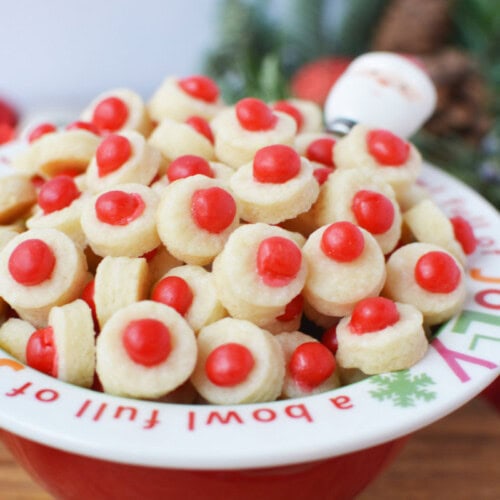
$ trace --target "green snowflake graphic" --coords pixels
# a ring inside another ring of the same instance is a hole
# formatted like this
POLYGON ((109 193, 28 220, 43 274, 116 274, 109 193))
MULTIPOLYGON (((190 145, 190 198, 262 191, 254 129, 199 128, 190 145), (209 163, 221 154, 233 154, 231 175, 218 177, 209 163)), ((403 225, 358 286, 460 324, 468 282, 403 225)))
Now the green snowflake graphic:
POLYGON ((394 405, 402 407, 412 407, 416 405, 417 400, 430 401, 436 398, 436 393, 425 388, 436 383, 425 372, 418 375, 411 376, 409 370, 404 370, 384 375, 371 376, 370 382, 378 386, 378 389, 370 391, 371 396, 380 401, 388 400, 392 400, 394 405))

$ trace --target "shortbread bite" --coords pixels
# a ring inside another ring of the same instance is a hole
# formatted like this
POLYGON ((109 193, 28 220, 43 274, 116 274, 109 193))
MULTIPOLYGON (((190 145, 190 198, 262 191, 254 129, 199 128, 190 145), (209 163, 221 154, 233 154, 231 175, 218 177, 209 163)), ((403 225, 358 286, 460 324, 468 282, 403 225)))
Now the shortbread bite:
POLYGON ((134 130, 147 137, 153 128, 152 122, 147 112, 145 104, 141 96, 132 90, 125 88, 117 88, 99 94, 88 106, 81 114, 81 120, 88 122, 94 123, 99 127, 99 120, 95 118, 96 107, 105 101, 111 98, 120 100, 125 110, 124 118, 119 125, 111 128, 105 128, 104 132, 117 132, 125 130, 134 130))
POLYGON ((97 338, 96 353, 97 361, 96 370, 105 392, 120 396, 149 399, 156 399, 162 397, 178 388, 188 380, 194 368, 197 357, 197 346, 194 333, 186 321, 172 308, 157 302, 143 300, 129 305, 117 311, 108 321, 97 338), (154 351, 144 354, 140 348, 140 339, 147 339, 157 347, 154 351))
POLYGON ((321 132, 323 125, 323 119, 321 107, 315 102, 307 100, 295 98, 289 98, 284 100, 275 102, 272 105, 273 109, 290 114, 297 122, 297 133, 310 133, 321 132))
POLYGON ((408 152, 404 161, 395 165, 390 163, 381 164, 370 152, 368 143, 369 139, 369 135, 372 130, 363 125, 359 124, 352 128, 350 132, 338 141, 335 147, 334 154, 335 165, 340 169, 356 169, 360 167, 367 167, 380 173, 384 180, 392 186, 397 196, 415 182, 421 170, 422 164, 422 159, 420 153, 411 143, 407 142, 408 152))
POLYGON ((272 334, 247 321, 230 318, 224 318, 201 329, 197 338, 199 354, 195 369, 191 377, 191 382, 205 401, 214 404, 234 404, 273 401, 279 396, 285 376, 284 356, 279 343, 272 334))
POLYGON ((164 245, 161 245, 144 256, 147 260, 149 271, 149 278, 151 283, 155 283, 170 270, 175 267, 182 265, 184 263, 172 256, 167 250, 164 245))
POLYGON ((450 253, 441 247, 431 244, 418 242, 405 245, 398 249, 391 255, 386 264, 387 278, 382 294, 395 301, 411 304, 422 312, 425 325, 432 325, 440 323, 450 318, 461 310, 466 297, 466 286, 463 268, 457 259, 450 253), (416 280, 416 269, 419 261, 425 264, 423 274, 428 276, 426 288, 416 280), (433 265, 432 256, 438 253, 439 260, 433 265), (432 254, 425 261, 419 260, 428 254, 432 254))
POLYGON ((39 175, 45 178, 50 178, 67 171, 74 171, 85 172, 91 161, 100 142, 100 137, 91 132, 81 129, 70 129, 44 134, 26 147, 26 149, 13 159, 12 166, 17 170, 29 176, 39 175))
POLYGON ((192 116, 200 116, 207 120, 211 120, 224 106, 223 100, 218 96, 213 100, 209 101, 194 97, 181 88, 179 82, 181 79, 175 76, 170 76, 165 79, 160 86, 154 93, 147 105, 149 114, 153 120, 159 123, 164 119, 169 118, 181 122, 192 116))
POLYGON ((306 302, 314 309, 323 315, 334 317, 344 316, 351 313, 356 303, 364 298, 378 295, 384 285, 386 274, 384 257, 381 250, 373 236, 365 230, 358 228, 363 242, 363 247, 359 256, 349 261, 339 261, 328 256, 323 249, 322 239, 329 226, 323 226, 310 235, 303 248, 303 253, 308 266, 308 272, 303 294, 306 302))
POLYGON ((261 223, 241 225, 230 235, 222 251, 213 262, 212 270, 220 300, 231 316, 251 321, 260 326, 266 325, 285 312, 286 305, 301 292, 307 276, 307 264, 295 234, 278 227, 261 223), (270 256, 279 255, 278 260, 282 263, 286 263, 286 269, 276 270, 277 273, 284 272, 286 276, 273 275, 273 257, 270 262, 265 259, 266 254, 270 256), (259 255, 262 259, 259 268, 259 255))
POLYGON ((148 273, 148 266, 145 258, 113 257, 105 257, 99 264, 96 271, 94 289, 94 301, 99 324, 102 328, 111 316, 120 309, 138 301, 145 300, 148 295, 150 283, 148 273))
POLYGON ((396 307, 400 317, 397 322, 379 330, 371 331, 364 333, 355 333, 350 326, 351 316, 344 317, 339 323, 336 330, 338 343, 336 358, 339 364, 346 373, 354 374, 347 369, 359 369, 364 373, 370 375, 406 369, 411 367, 423 358, 428 348, 428 342, 422 324, 422 315, 418 309, 410 304, 396 303, 396 307))
POLYGON ((14 174, 0 177, 0 224, 5 225, 10 224, 26 214, 29 210, 37 202, 37 196, 35 187, 28 176, 19 174, 14 174))
MULTIPOLYGON (((93 156, 87 170, 86 177, 86 185, 88 190, 95 193, 125 183, 137 183, 146 185, 150 184, 157 174, 163 167, 163 160, 160 152, 155 148, 147 143, 145 138, 138 132, 130 130, 125 130, 116 135, 123 137, 129 141, 131 152, 130 157, 117 168, 112 171, 104 172, 100 169, 97 155, 93 156)), ((109 138, 104 138, 100 146, 109 138)))
POLYGON ((223 188, 218 180, 199 174, 185 178, 179 179, 169 184, 163 193, 157 212, 157 228, 160 239, 172 255, 185 263, 204 266, 211 263, 216 256, 223 248, 228 237, 239 224, 239 209, 233 197, 229 191, 223 188))
POLYGON ((355 169, 337 169, 329 176, 323 185, 317 201, 314 206, 314 219, 319 227, 338 221, 348 221, 361 226, 370 231, 377 241, 385 255, 389 253, 396 247, 401 235, 402 219, 400 209, 395 197, 394 191, 388 183, 384 181, 376 170, 360 167, 355 169), (360 211, 364 218, 360 219, 354 208, 355 200, 364 193, 385 197, 387 205, 391 205, 390 212, 387 216, 387 223, 381 230, 371 231, 371 224, 378 226, 387 215, 381 211, 381 206, 378 202, 373 204, 373 213, 369 203, 360 202, 360 211))
POLYGON ((276 224, 296 216, 310 209, 319 194, 319 186, 313 174, 313 169, 309 162, 306 158, 300 157, 300 169, 294 177, 282 183, 260 182, 254 177, 254 162, 247 163, 239 168, 232 176, 230 180, 230 186, 240 205, 242 219, 248 222, 262 222, 270 224, 276 224))
POLYGON ((161 242, 156 227, 156 213, 159 202, 159 196, 150 188, 138 183, 126 183, 106 190, 86 200, 82 210, 81 219, 81 225, 86 238, 94 253, 100 256, 112 256, 139 257, 159 246, 161 242))
POLYGON ((14 226, 1 226, 0 229, 0 250, 13 238, 15 237, 22 232, 22 231, 17 228, 14 226))
POLYGON ((0 281, 0 295, 19 315, 23 319, 29 322, 38 328, 46 326, 50 309, 55 306, 63 305, 79 297, 87 278, 87 265, 83 250, 79 247, 65 234, 55 229, 31 229, 11 239, 0 252, 0 272, 3 277, 0 281), (17 261, 18 265, 17 280, 11 273, 11 265, 17 261))
POLYGON ((18 318, 8 318, 0 327, 0 348, 7 352, 22 363, 26 363, 26 345, 32 333, 36 330, 35 327, 28 322, 18 318))

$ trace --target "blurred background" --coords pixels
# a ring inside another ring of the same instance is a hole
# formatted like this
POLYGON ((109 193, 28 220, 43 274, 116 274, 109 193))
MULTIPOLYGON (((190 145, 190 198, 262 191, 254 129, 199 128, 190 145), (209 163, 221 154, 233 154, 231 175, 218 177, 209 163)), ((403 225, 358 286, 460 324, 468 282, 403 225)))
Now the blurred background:
POLYGON ((488 0, 273 0, 73 0, 26 0, 15 2, 0 0, 2 27, 0 49, 0 143, 13 139, 26 120, 49 114, 73 117, 98 93, 117 87, 130 87, 147 99, 165 76, 204 73, 216 78, 228 103, 250 94, 268 100, 293 96, 310 99, 322 104, 330 87, 354 57, 369 50, 385 50, 416 55, 423 60, 438 89, 439 100, 435 114, 413 140, 427 159, 460 177, 494 204, 500 207, 500 42, 500 2, 488 0))

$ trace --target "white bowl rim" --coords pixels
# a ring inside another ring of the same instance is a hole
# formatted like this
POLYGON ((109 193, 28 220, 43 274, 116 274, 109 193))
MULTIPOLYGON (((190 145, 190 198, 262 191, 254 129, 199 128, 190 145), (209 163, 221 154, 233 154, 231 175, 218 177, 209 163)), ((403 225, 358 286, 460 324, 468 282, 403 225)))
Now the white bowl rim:
MULTIPOLYGON (((500 374, 500 219, 497 210, 466 185, 432 165, 425 164, 420 180, 432 193, 435 200, 449 215, 460 214, 467 217, 473 225, 479 242, 478 250, 470 257, 467 274, 468 296, 463 312, 441 327, 424 359, 409 370, 370 378, 323 394, 282 401, 231 406, 169 404, 120 398, 73 386, 16 363, 11 356, 0 349, 0 427, 19 436, 68 452, 121 463, 178 469, 202 470, 241 469, 283 466, 330 458, 364 449, 410 434, 445 416, 475 397, 500 374)), ((18 150, 19 144, 0 149, 0 157, 8 157, 18 150)))

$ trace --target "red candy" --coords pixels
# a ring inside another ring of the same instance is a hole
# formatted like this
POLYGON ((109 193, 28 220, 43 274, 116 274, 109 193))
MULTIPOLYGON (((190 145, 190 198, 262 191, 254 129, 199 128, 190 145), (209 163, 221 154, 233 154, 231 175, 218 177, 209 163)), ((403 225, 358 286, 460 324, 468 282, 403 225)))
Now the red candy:
POLYGON ((338 262, 351 262, 360 256, 363 251, 365 243, 363 234, 358 227, 351 223, 346 221, 342 221, 331 224, 327 227, 323 233, 320 245, 321 249, 326 256, 338 262))
POLYGON ((420 257, 416 264, 414 271, 414 276, 418 285, 425 290, 434 293, 452 293, 458 286, 461 279, 461 272, 453 257, 442 251, 431 251, 420 257))
POLYGON ((303 390, 312 390, 324 382, 334 373, 336 366, 335 359, 331 351, 322 344, 318 342, 307 342, 298 346, 293 353, 290 359, 288 367, 290 373, 292 377, 303 390))
POLYGON ((370 130, 367 135, 367 144, 368 152, 376 159, 379 164, 387 166, 399 166, 405 164, 409 156, 410 148, 409 144, 389 131, 385 130, 370 130))
POLYGON ((366 190, 362 190, 357 192, 352 201, 352 210, 359 225, 368 231, 373 234, 382 234, 389 230, 394 222, 395 210, 392 201, 382 194, 377 192, 366 190))
POLYGON ((129 140, 125 137, 120 135, 112 134, 108 136, 101 142, 96 151, 96 160, 99 178, 107 175, 121 167, 131 156, 132 150, 129 140))
POLYGON ((219 89, 216 83, 210 78, 202 75, 198 75, 179 80, 178 84, 186 93, 195 98, 210 103, 215 103, 219 96, 219 89))
POLYGON ((105 99, 104 99, 97 104, 93 112, 92 121, 99 131, 113 132, 121 129, 128 119, 129 113, 128 107, 124 101, 117 97, 110 97, 105 99))
POLYGON ((198 174, 204 175, 211 178, 214 178, 214 173, 207 160, 197 155, 182 155, 171 162, 167 171, 167 177, 170 182, 198 174))
POLYGON ((277 184, 284 183, 297 176, 300 170, 301 164, 300 155, 292 148, 285 145, 276 144, 262 148, 256 152, 253 162, 253 176, 256 181, 263 183, 273 183, 277 184))
POLYGON ((254 357, 248 348, 238 343, 227 343, 219 346, 212 351, 207 358, 205 364, 205 372, 209 380, 214 384, 221 387, 233 387, 245 381, 252 370, 255 363, 254 357))
POLYGON ((301 314, 303 310, 303 305, 304 301, 303 296, 299 294, 286 305, 284 313, 276 318, 278 321, 285 322, 293 320, 301 314))
POLYGON ((356 304, 349 323, 349 327, 352 333, 357 334, 364 334, 378 331, 388 327, 396 323, 400 317, 395 303, 387 298, 381 297, 371 297, 363 300, 356 304))
POLYGON ((98 197, 95 203, 95 212, 98 219, 104 223, 115 226, 121 226, 126 225, 138 218, 143 213, 145 206, 143 199, 138 193, 128 193, 117 190, 104 193, 98 197))
POLYGON ((242 128, 251 131, 265 131, 274 128, 277 121, 277 117, 266 103, 259 99, 250 97, 242 99, 236 104, 235 109, 237 118, 242 128))
POLYGON ((190 287, 183 278, 176 276, 167 276, 159 281, 154 288, 151 296, 152 300, 165 304, 175 309, 180 314, 184 316, 192 304, 193 298, 193 294, 190 287))
POLYGON ((81 194, 76 185, 72 177, 65 175, 59 175, 48 181, 42 185, 38 194, 38 203, 45 215, 70 206, 73 201, 78 198, 81 194))
POLYGON ((56 132, 56 128, 53 124, 49 123, 43 123, 34 128, 29 134, 27 138, 29 143, 32 143, 38 139, 42 136, 46 134, 56 132))
POLYGON ((211 187, 211 188, 196 190, 192 197, 191 204, 191 212, 193 219, 197 226, 211 233, 217 234, 220 233, 229 227, 233 221, 236 214, 236 204, 234 199, 230 193, 219 187, 211 187))
POLYGON ((317 181, 320 186, 327 180, 329 175, 333 172, 333 169, 328 167, 320 167, 314 169, 313 174, 317 181))
POLYGON ((186 122, 189 125, 200 134, 207 138, 210 142, 210 143, 214 144, 214 136, 212 130, 208 121, 203 118, 199 116, 192 116, 187 119, 186 122))
POLYGON ((273 287, 285 286, 293 280, 300 271, 302 259, 302 253, 298 246, 292 241, 284 237, 274 236, 263 240, 259 246, 257 253, 257 272, 266 285, 273 287))
POLYGON ((94 299, 95 289, 95 280, 92 280, 85 286, 83 290, 81 295, 81 299, 84 300, 91 310, 95 329, 97 330, 99 325, 97 315, 95 303, 94 299))
POLYGON ((39 239, 30 239, 24 241, 17 246, 12 253, 9 259, 8 266, 9 271, 14 280, 18 283, 25 286, 35 286, 45 281, 50 278, 55 267, 56 261, 53 251, 45 242, 39 239))
POLYGON ((53 328, 49 326, 48 327, 37 330, 31 335, 26 346, 26 361, 29 366, 46 374, 52 376, 57 377, 56 348, 55 350, 53 328))
POLYGON ((473 254, 477 247, 477 241, 474 234, 473 230, 470 224, 466 219, 461 216, 457 216, 450 218, 453 228, 455 237, 460 244, 465 254, 468 255, 473 254))
POLYGON ((327 347, 335 355, 338 349, 337 329, 338 326, 334 325, 323 332, 321 339, 321 343, 327 347))
POLYGON ((122 338, 123 345, 128 355, 134 362, 147 367, 151 367, 160 364, 166 360, 170 354, 172 349, 170 330, 160 321, 155 319, 145 318, 130 322, 124 330, 122 338))
POLYGON ((303 116, 299 109, 295 106, 286 100, 282 100, 277 102, 273 105, 273 109, 277 111, 283 112, 291 116, 295 120, 297 127, 297 134, 302 129, 303 123, 303 116))
POLYGON ((96 135, 99 135, 99 130, 96 126, 96 125, 91 122, 83 121, 75 121, 66 126, 66 130, 85 130, 90 132, 96 135))
POLYGON ((332 138, 321 138, 311 142, 307 148, 305 156, 310 160, 334 168, 333 151, 336 141, 332 138))

